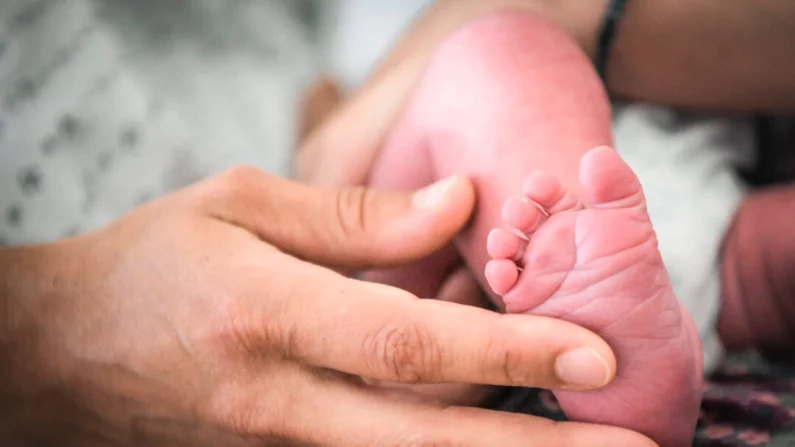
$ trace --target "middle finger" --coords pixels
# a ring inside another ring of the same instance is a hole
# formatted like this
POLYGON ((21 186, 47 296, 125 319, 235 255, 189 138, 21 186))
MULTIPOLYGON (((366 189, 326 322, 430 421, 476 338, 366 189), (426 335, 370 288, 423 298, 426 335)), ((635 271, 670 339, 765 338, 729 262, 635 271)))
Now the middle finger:
POLYGON ((590 331, 565 321, 528 315, 503 315, 478 308, 433 300, 420 300, 407 292, 391 287, 349 279, 323 268, 289 258, 283 266, 296 273, 268 285, 282 290, 279 296, 290 297, 269 305, 267 310, 255 318, 270 322, 272 332, 284 335, 279 344, 286 355, 313 365, 379 380, 408 383, 440 383, 447 382, 536 387, 552 389, 590 389, 605 386, 615 373, 615 358, 606 343, 590 331), (592 357, 591 365, 581 363, 578 369, 596 368, 596 377, 589 383, 565 383, 560 376, 559 356, 575 351, 581 361, 585 352, 592 357))

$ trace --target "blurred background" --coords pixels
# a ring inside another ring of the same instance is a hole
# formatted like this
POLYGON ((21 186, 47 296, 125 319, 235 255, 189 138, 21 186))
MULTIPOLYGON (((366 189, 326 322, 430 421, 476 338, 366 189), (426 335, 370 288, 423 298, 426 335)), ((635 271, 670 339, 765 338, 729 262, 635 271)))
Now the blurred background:
POLYGON ((353 89, 367 76, 392 41, 428 1, 419 0, 1 0, 0 5, 0 245, 59 239, 102 226, 135 206, 237 164, 251 164, 287 176, 296 137, 296 109, 303 90, 322 73, 333 75, 346 89, 353 89))

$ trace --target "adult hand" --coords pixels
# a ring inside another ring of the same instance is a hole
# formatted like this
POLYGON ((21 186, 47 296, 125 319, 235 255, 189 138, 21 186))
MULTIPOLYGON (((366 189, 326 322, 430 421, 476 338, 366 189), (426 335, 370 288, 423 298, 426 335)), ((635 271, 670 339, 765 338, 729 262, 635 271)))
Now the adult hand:
POLYGON ((616 361, 606 344, 592 333, 565 322, 530 316, 506 316, 473 307, 417 298, 395 288, 356 281, 336 272, 412 261, 441 246, 465 223, 473 205, 472 186, 458 177, 416 196, 355 189, 314 189, 248 169, 237 169, 142 207, 99 232, 53 244, 0 250, 0 355, 2 359, 0 390, 0 435, 6 444, 84 446, 262 446, 285 445, 363 446, 451 445, 470 446, 651 446, 644 437, 616 428, 566 423, 476 409, 438 406, 397 398, 364 385, 363 378, 404 383, 462 382, 581 389, 565 378, 596 384, 613 376, 616 361))

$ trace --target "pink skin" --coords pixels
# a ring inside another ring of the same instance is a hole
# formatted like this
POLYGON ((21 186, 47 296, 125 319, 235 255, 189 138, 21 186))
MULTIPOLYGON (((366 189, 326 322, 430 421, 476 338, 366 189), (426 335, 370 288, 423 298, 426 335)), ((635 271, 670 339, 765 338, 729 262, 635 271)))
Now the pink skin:
POLYGON ((581 197, 590 205, 584 206, 553 176, 542 171, 530 174, 522 194, 505 202, 502 218, 510 229, 493 229, 488 238, 487 250, 494 259, 486 265, 486 279, 495 293, 502 295, 508 312, 532 314, 564 319, 584 326, 601 335, 614 348, 618 361, 618 378, 603 390, 588 393, 556 392, 556 396, 567 415, 577 420, 596 421, 630 428, 647 434, 663 446, 685 446, 692 438, 699 409, 701 380, 701 348, 695 328, 676 298, 662 260, 639 180, 614 150, 601 146, 584 155, 580 164, 581 197))
POLYGON ((504 293, 507 311, 552 314, 590 328, 604 337, 617 353, 619 367, 616 381, 603 391, 585 393, 557 392, 563 409, 571 420, 607 423, 641 431, 665 447, 689 445, 695 427, 701 390, 700 349, 692 322, 680 310, 661 261, 638 185, 631 212, 624 208, 599 209, 602 204, 636 186, 637 178, 612 150, 599 149, 580 161, 590 148, 612 145, 610 106, 603 89, 588 60, 563 32, 535 15, 518 11, 507 11, 482 18, 461 28, 440 45, 372 171, 371 186, 410 190, 456 173, 472 177, 477 187, 478 208, 469 227, 447 248, 430 258, 407 268, 366 273, 365 278, 396 285, 421 296, 434 296, 446 275, 462 258, 484 287, 494 286, 493 301, 501 305, 504 293), (575 230, 589 223, 601 232, 587 233, 587 239, 575 230), (491 230, 503 225, 503 215, 513 228, 512 233, 491 230), (526 243, 514 234, 532 234, 531 250, 525 250, 526 243), (545 266, 560 266, 556 275, 543 275, 545 266), (567 288, 555 289, 554 278, 564 282, 567 288), (588 209, 578 210, 579 199, 584 199, 588 209), (554 217, 548 220, 536 204, 554 217), (642 258, 645 266, 631 265, 642 258), (578 261, 561 266, 561 260, 578 261), (525 267, 520 274, 517 263, 525 267))

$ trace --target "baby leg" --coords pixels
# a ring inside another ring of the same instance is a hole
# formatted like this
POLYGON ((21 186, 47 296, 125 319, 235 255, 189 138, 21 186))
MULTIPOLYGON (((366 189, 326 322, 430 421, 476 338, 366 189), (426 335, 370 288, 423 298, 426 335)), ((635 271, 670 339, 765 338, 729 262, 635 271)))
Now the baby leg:
MULTIPOLYGON (((510 12, 463 27, 439 49, 405 114, 390 137, 372 172, 370 186, 394 189, 419 188, 449 174, 466 174, 475 180, 480 198, 471 228, 458 241, 472 247, 465 259, 484 285, 483 267, 488 260, 484 242, 489 229, 498 224, 502 202, 516 191, 528 170, 540 167, 548 169, 576 191, 576 167, 579 159, 588 148, 611 144, 610 110, 604 92, 589 63, 567 37, 550 25, 524 13, 510 12)), ((455 252, 448 248, 423 262, 403 268, 367 273, 363 278, 399 286, 421 296, 433 296, 445 273, 459 261, 455 252)))
POLYGON ((575 194, 579 192, 578 173, 579 160, 590 148, 612 145, 610 106, 603 88, 587 59, 571 40, 553 25, 533 15, 518 11, 510 11, 495 14, 466 25, 447 39, 436 52, 384 156, 393 158, 408 157, 408 148, 427 148, 430 154, 433 180, 457 173, 470 176, 476 184, 478 198, 477 209, 470 227, 457 241, 461 253, 485 286, 483 268, 489 259, 485 244, 489 230, 502 224, 501 213, 503 203, 519 191, 528 173, 540 169, 550 172, 575 194), (409 144, 392 144, 399 140, 409 144))
MULTIPOLYGON (((431 158, 422 134, 409 117, 402 122, 388 140, 372 171, 369 186, 385 189, 400 190, 408 190, 417 189, 430 184, 436 180, 431 158)), ((424 298, 435 297, 445 278, 460 261, 460 257, 452 244, 425 259, 413 264, 389 269, 370 270, 361 275, 362 279, 396 286, 424 298)))
MULTIPOLYGON (((490 283, 512 311, 548 315, 570 320, 596 331, 613 346, 619 361, 618 379, 603 391, 592 393, 556 393, 570 419, 607 423, 637 429, 669 447, 684 445, 694 430, 700 391, 700 350, 692 323, 680 309, 663 268, 637 179, 612 150, 603 148, 583 159, 588 149, 611 144, 611 119, 608 101, 586 58, 559 30, 533 15, 513 11, 496 14, 469 24, 447 39, 435 54, 395 136, 415 148, 427 147, 433 168, 432 179, 465 173, 477 182, 478 208, 471 225, 456 241, 459 251, 484 285, 490 283), (491 229, 502 225, 502 215, 511 227, 532 240, 523 256, 525 243, 508 232, 498 233, 490 242, 495 259, 484 276, 489 256, 485 242, 491 229), (560 296, 561 285, 549 279, 575 277, 575 267, 584 267, 584 278, 560 296), (611 206, 608 219, 577 217, 583 212, 611 206), (632 234, 610 233, 629 221, 639 225, 632 234), (638 253, 650 261, 649 268, 632 269, 638 253), (518 196, 530 172, 544 171, 518 196), (642 250, 624 250, 624 245, 637 242, 642 250), (588 259, 595 261, 599 268, 576 263, 588 259), (584 240, 588 246, 585 254, 577 251, 584 240), (654 277, 652 291, 644 281, 654 277), (560 267, 560 271, 546 272, 548 266, 560 267), (620 290, 627 299, 611 296, 620 290), (549 263, 559 256, 564 264, 549 263), (653 374, 661 369, 670 368, 665 374, 653 374), (613 248, 617 253, 602 260, 613 248), (599 230, 587 238, 591 228, 599 230)), ((402 149, 390 143, 385 156, 402 149)))

